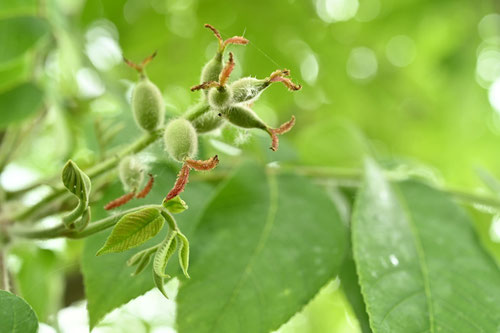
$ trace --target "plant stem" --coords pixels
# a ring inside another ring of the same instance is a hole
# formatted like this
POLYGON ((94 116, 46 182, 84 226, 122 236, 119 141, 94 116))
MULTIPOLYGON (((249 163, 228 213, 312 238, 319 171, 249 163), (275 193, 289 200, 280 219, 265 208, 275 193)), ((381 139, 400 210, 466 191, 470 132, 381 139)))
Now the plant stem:
POLYGON ((6 258, 6 252, 5 245, 0 245, 0 289, 8 291, 10 290, 9 274, 8 272, 6 258))
POLYGON ((18 237, 32 239, 49 239, 63 237, 74 239, 78 239, 83 238, 104 230, 113 226, 125 215, 144 208, 155 208, 162 209, 162 205, 143 205, 116 214, 91 223, 87 228, 80 232, 67 229, 62 223, 56 226, 46 229, 35 229, 11 227, 9 230, 9 235, 13 237, 18 237))
MULTIPOLYGON (((157 130, 146 134, 135 142, 114 156, 96 165, 85 172, 91 179, 103 174, 115 168, 123 157, 139 152, 143 150, 158 139, 162 135, 163 131, 161 128, 157 130)), ((38 210, 47 204, 53 201, 67 192, 66 188, 62 186, 59 186, 50 194, 36 204, 21 211, 8 219, 12 221, 20 221, 25 220, 38 210)))

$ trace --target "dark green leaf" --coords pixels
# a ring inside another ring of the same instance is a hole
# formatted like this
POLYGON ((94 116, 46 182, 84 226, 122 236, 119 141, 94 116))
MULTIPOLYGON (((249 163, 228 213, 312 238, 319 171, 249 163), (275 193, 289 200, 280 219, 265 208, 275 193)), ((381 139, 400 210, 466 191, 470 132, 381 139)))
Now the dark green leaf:
POLYGON ((0 289, 0 332, 19 333, 36 333, 38 329, 38 321, 35 314, 32 309, 24 300, 9 292, 0 289))
MULTIPOLYGON (((164 228, 158 235, 136 249, 107 256, 95 256, 96 251, 101 247, 111 231, 106 231, 87 238, 85 243, 82 261, 82 269, 84 277, 86 297, 88 301, 89 323, 92 328, 109 312, 118 307, 143 294, 155 286, 151 273, 145 273, 132 277, 131 275, 135 269, 126 265, 131 254, 155 245, 161 242, 166 235, 167 228, 164 228)), ((207 201, 211 196, 212 188, 205 184, 191 182, 182 195, 192 208, 177 216, 176 220, 183 232, 189 237, 198 221, 198 217, 207 201)), ((175 181, 175 173, 165 173, 166 165, 159 164, 154 167, 151 173, 163 175, 156 178, 154 187, 144 203, 157 203, 163 201, 165 188, 170 188, 175 181)), ((98 219, 109 215, 102 207, 105 203, 118 196, 123 192, 121 184, 117 183, 107 192, 102 200, 96 204, 93 210, 93 218, 98 219)), ((172 261, 166 271, 172 276, 181 272, 176 262, 172 261)), ((152 265, 150 264, 145 270, 152 270, 152 265)))
POLYGON ((376 166, 370 163, 367 167, 366 182, 358 196, 352 222, 353 250, 361 286, 374 332, 498 332, 500 318, 500 271, 480 245, 469 218, 447 195, 418 182, 406 182, 390 186, 376 166))
POLYGON ((160 231, 163 226, 165 221, 159 210, 155 208, 146 208, 123 216, 114 227, 110 235, 101 249, 97 253, 98 256, 107 253, 122 252, 140 245, 153 237, 160 231))
POLYGON ((43 92, 35 85, 31 83, 25 83, 8 90, 0 93, 0 105, 2 109, 0 113, 0 129, 6 127, 11 124, 17 123, 34 114, 38 111, 42 105, 43 99, 43 92))
POLYGON ((80 200, 88 202, 90 194, 91 188, 91 183, 89 178, 73 161, 69 160, 64 167, 62 173, 62 181, 67 190, 76 196, 80 200))
POLYGON ((0 49, 0 64, 3 63, 8 62, 22 55, 28 50, 42 37, 48 33, 49 27, 45 20, 37 17, 13 17, 0 20, 0 45, 3 45, 0 49))
POLYGON ((262 166, 248 165, 240 170, 222 189, 207 208, 191 241, 191 279, 182 284, 178 296, 178 332, 250 332, 255 333, 275 330, 308 303, 318 291, 322 287, 337 274, 343 258, 346 242, 346 232, 336 209, 323 190, 315 186, 305 178, 289 175, 266 175, 262 166))

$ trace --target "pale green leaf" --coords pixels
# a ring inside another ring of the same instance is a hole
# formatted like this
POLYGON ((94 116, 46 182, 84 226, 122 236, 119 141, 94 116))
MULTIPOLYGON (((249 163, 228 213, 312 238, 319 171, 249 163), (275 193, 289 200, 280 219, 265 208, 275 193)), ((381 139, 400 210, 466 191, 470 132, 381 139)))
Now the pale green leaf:
POLYGON ((225 185, 207 208, 194 235, 190 237, 191 248, 190 279, 183 282, 177 296, 178 308, 178 332, 212 332, 267 333, 277 329, 306 305, 326 283, 337 275, 344 255, 346 244, 346 232, 336 208, 321 188, 314 185, 311 181, 299 176, 266 174, 264 167, 257 165, 247 165, 240 170, 225 185))
POLYGON ((167 201, 163 201, 163 205, 170 213, 175 214, 181 213, 188 209, 188 205, 179 197, 181 196, 177 196, 167 201))
POLYGON ((157 275, 164 278, 169 278, 170 276, 164 273, 167 265, 170 258, 177 249, 177 231, 174 230, 169 232, 169 233, 160 246, 156 252, 154 259, 153 268, 156 274, 157 275))
POLYGON ((498 332, 500 319, 500 270, 480 245, 470 220, 463 210, 445 194, 426 185, 412 181, 390 185, 375 165, 370 163, 367 168, 365 185, 358 195, 352 223, 353 253, 373 332, 498 332))
POLYGON ((17 333, 36 333, 38 330, 38 321, 35 314, 30 306, 21 298, 9 292, 0 289, 0 332, 17 333))
MULTIPOLYGON (((131 277, 136 268, 127 266, 127 261, 132 254, 160 243, 166 235, 168 228, 164 228, 158 235, 137 248, 129 251, 106 256, 95 257, 96 251, 100 248, 109 234, 110 230, 88 237, 85 241, 82 262, 82 269, 84 277, 85 291, 88 303, 89 323, 92 328, 109 312, 118 307, 143 294, 155 286, 152 275, 152 264, 145 268, 146 272, 131 277)), ((189 203, 191 208, 175 218, 184 232, 189 238, 194 228, 198 222, 200 214, 207 201, 211 198, 212 186, 199 182, 189 184, 183 194, 184 199, 189 203)), ((165 172, 166 168, 165 164, 156 164, 151 171, 154 174, 163 174, 155 179, 155 185, 146 199, 144 199, 144 203, 157 203, 162 201, 165 195, 165 189, 170 188, 175 181, 175 173, 165 172)), ((93 207, 93 219, 99 219, 110 215, 102 207, 108 202, 121 194, 123 190, 121 184, 117 182, 114 186, 107 190, 103 198, 93 207)), ((182 274, 177 262, 173 261, 167 266, 167 272, 171 275, 182 274)))
POLYGON ((153 276, 153 280, 155 285, 162 294, 168 299, 170 299, 169 298, 164 288, 165 280, 164 282, 164 277, 157 275, 155 271, 153 270, 152 272, 153 276))
POLYGON ((32 83, 25 83, 0 93, 0 105, 1 109, 0 116, 0 129, 12 124, 15 124, 20 122, 39 111, 43 102, 43 93, 37 86, 32 83))
POLYGON ((114 227, 110 235, 101 249, 97 253, 98 256, 103 254, 117 252, 122 252, 140 245, 156 235, 160 231, 163 226, 165 221, 159 210, 155 208, 145 208, 138 211, 123 216, 114 227))
POLYGON ((180 243, 178 252, 179 258, 179 263, 184 275, 188 278, 190 278, 189 273, 188 275, 189 261, 189 242, 187 238, 181 233, 178 233, 177 236, 179 240, 180 243))
POLYGON ((67 190, 76 196, 80 200, 88 202, 91 188, 91 183, 89 178, 73 161, 69 160, 64 167, 62 173, 62 181, 67 190))

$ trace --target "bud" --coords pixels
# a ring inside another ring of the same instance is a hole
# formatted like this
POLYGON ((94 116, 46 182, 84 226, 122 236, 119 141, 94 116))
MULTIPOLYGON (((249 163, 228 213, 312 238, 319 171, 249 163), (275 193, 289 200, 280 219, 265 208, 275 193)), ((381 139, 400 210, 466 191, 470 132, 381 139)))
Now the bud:
POLYGON ((198 134, 206 133, 214 130, 220 127, 224 123, 222 118, 218 116, 216 112, 210 108, 209 104, 205 101, 201 101, 188 110, 185 115, 185 119, 189 120, 196 130, 198 134))
POLYGON ((279 141, 277 135, 287 133, 294 125, 295 121, 295 117, 293 115, 291 120, 285 123, 277 128, 272 128, 266 125, 258 116, 253 110, 246 106, 241 104, 239 105, 235 105, 227 109, 221 111, 220 115, 232 124, 239 127, 246 128, 254 128, 261 129, 267 132, 271 137, 272 141, 271 150, 275 151, 278 149, 279 141))
POLYGON ((164 134, 164 140, 165 148, 169 155, 177 161, 179 162, 183 162, 187 159, 195 156, 197 152, 198 147, 197 134, 195 129, 189 121, 183 118, 179 118, 172 120, 167 124, 164 134))
POLYGON ((245 77, 234 82, 229 86, 233 93, 232 102, 235 103, 247 102, 249 103, 254 102, 265 89, 275 82, 282 82, 289 90, 293 91, 300 90, 301 86, 293 83, 288 76, 290 75, 290 71, 286 69, 282 70, 278 70, 272 73, 268 78, 262 79, 258 79, 250 77, 245 77))
POLYGON ((149 132, 153 131, 163 125, 165 111, 163 98, 161 93, 157 86, 148 79, 145 72, 145 66, 156 56, 156 52, 144 59, 139 65, 125 59, 126 64, 138 71, 140 76, 140 80, 134 88, 132 96, 132 107, 135 120, 139 127, 149 132))
POLYGON ((219 46, 217 51, 213 58, 203 67, 200 80, 201 83, 205 82, 214 81, 218 80, 219 75, 223 68, 223 54, 227 45, 232 44, 237 44, 244 45, 248 43, 248 40, 244 38, 239 36, 235 36, 224 41, 221 36, 218 30, 209 24, 205 24, 205 27, 209 29, 213 32, 219 43, 219 46))
POLYGON ((122 183, 124 187, 125 191, 135 191, 139 188, 143 181, 145 173, 147 168, 140 160, 136 155, 129 155, 122 159, 119 165, 119 176, 122 183))

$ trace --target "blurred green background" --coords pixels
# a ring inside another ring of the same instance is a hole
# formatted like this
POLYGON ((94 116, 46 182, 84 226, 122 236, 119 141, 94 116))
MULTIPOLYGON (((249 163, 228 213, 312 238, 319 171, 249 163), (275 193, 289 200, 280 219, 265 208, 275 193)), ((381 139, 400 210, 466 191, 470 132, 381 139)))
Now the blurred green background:
MULTIPOLYGON (((68 157, 76 159, 81 166, 89 165, 102 157, 102 144, 96 138, 96 132, 121 129, 111 146, 127 143, 138 133, 130 112, 129 95, 137 74, 122 63, 122 55, 137 62, 157 49, 159 55, 147 68, 149 78, 159 86, 165 98, 169 116, 178 116, 200 97, 188 88, 198 83, 201 67, 214 53, 218 42, 202 24, 210 23, 219 29, 224 38, 242 34, 251 41, 248 46, 231 46, 237 63, 233 78, 249 75, 264 78, 277 68, 290 68, 293 79, 303 85, 301 92, 291 93, 277 84, 268 89, 254 106, 255 112, 272 125, 278 125, 294 114, 297 118, 295 129, 282 138, 282 150, 276 155, 263 154, 268 138, 264 136, 250 139, 247 132, 235 130, 216 133, 203 139, 203 151, 218 151, 229 164, 244 154, 271 161, 275 159, 300 165, 359 168, 366 154, 374 156, 388 169, 420 176, 441 185, 481 192, 485 189, 475 171, 481 167, 500 177, 500 160, 497 155, 500 136, 500 2, 493 0, 282 0, 268 1, 134 0, 2 0, 0 4, 0 46, 0 73, 0 130, 30 118, 30 126, 23 125, 23 135, 28 137, 0 179, 4 188, 13 190, 34 180, 57 174, 68 157)), ((500 223, 490 228, 491 214, 479 218, 489 221, 481 226, 483 237, 493 249, 495 239, 487 239, 495 227, 496 242, 500 241, 500 223)), ((351 309, 347 307, 332 322, 347 323, 351 309)), ((310 319, 328 307, 306 308, 310 319)), ((338 301, 333 286, 324 293, 326 299, 338 301)), ((334 332, 354 329, 355 323, 334 332)), ((311 324, 310 332, 324 332, 311 324)), ((320 316, 324 321, 330 311, 320 316)))

